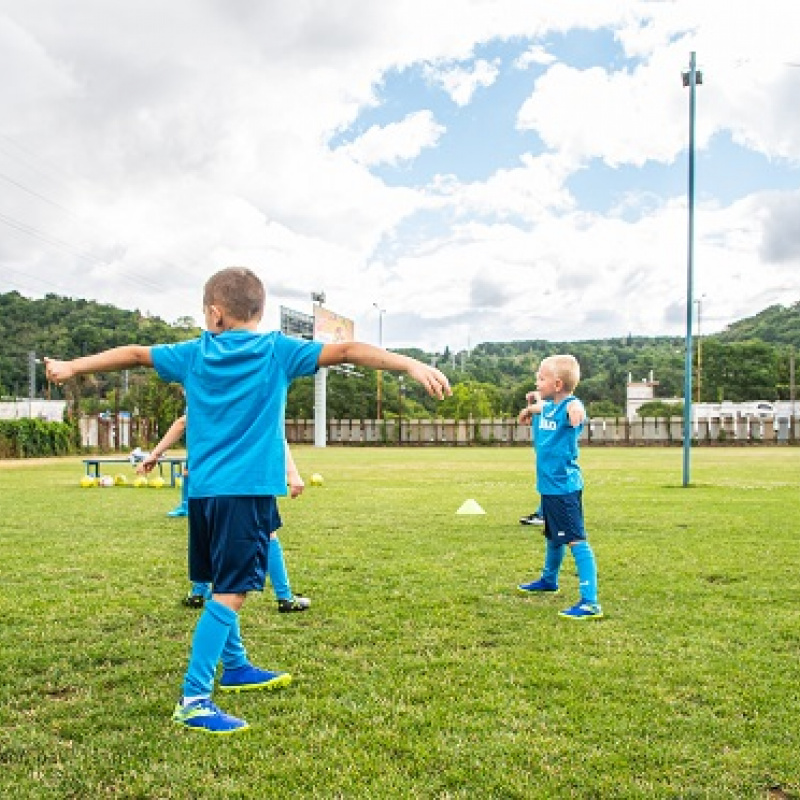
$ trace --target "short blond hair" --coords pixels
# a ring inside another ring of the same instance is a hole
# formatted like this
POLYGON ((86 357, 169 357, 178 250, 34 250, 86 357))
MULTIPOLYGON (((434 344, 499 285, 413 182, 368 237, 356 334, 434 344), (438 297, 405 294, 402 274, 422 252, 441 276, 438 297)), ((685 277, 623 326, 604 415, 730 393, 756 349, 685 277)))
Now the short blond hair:
POLYGON ((560 379, 566 392, 571 393, 575 390, 580 380, 580 366, 577 360, 573 355, 567 354, 559 354, 550 356, 542 360, 540 366, 550 370, 556 378, 560 379))
POLYGON ((204 287, 203 304, 205 308, 216 305, 240 322, 248 322, 254 319, 260 319, 263 313, 266 293, 262 282, 252 270, 244 267, 228 267, 216 273, 209 278, 204 287))

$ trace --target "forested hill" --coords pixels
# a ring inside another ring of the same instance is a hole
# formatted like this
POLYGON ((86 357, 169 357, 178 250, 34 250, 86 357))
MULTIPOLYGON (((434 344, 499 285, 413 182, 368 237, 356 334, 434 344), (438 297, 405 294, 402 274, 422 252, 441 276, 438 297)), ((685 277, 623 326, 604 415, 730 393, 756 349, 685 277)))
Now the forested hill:
MULTIPOLYGON (((621 412, 625 404, 625 387, 629 376, 638 381, 653 376, 659 383, 659 397, 679 396, 683 393, 684 337, 627 337, 613 339, 564 342, 537 340, 479 344, 469 352, 426 353, 416 349, 402 351, 428 362, 435 361, 457 388, 453 397, 443 404, 433 403, 414 386, 401 387, 395 375, 384 374, 383 405, 384 413, 429 414, 438 412, 450 416, 515 414, 534 384, 536 367, 543 356, 557 352, 574 352, 582 365, 582 380, 577 393, 597 414, 621 412)), ((0 395, 28 396, 29 353, 69 358, 132 342, 143 344, 178 341, 198 335, 192 319, 184 318, 170 324, 159 318, 94 302, 51 295, 33 301, 15 292, 0 294, 0 395)), ((701 400, 725 400, 787 399, 789 395, 791 345, 800 353, 800 301, 789 307, 773 306, 714 335, 702 337, 701 400)), ((370 418, 376 414, 376 376, 371 370, 360 370, 360 378, 333 373, 329 374, 328 409, 332 417, 370 418)), ((313 391, 308 381, 294 385, 286 412, 291 416, 313 416, 313 391)), ((43 369, 37 368, 37 395, 45 392, 43 369)), ((96 387, 97 400, 109 384, 101 380, 96 387)))
POLYGON ((150 344, 179 341, 197 334, 198 330, 189 319, 172 325, 156 317, 149 317, 137 311, 122 310, 113 306, 80 299, 71 299, 50 294, 39 300, 30 300, 15 292, 0 294, 0 394, 28 395, 28 358, 32 351, 38 359, 45 355, 62 358, 70 358, 129 343, 150 344))
POLYGON ((800 353, 800 300, 788 307, 777 305, 769 307, 756 315, 737 322, 729 326, 721 333, 715 337, 722 342, 739 342, 757 339, 770 344, 792 346, 800 353))

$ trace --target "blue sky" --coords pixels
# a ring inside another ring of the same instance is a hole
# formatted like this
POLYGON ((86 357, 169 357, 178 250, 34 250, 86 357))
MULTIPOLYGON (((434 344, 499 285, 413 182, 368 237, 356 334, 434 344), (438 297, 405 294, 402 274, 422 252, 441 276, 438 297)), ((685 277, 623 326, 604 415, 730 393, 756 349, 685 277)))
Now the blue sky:
POLYGON ((558 340, 683 333, 686 299, 688 93, 680 77, 695 50, 705 80, 697 90, 695 291, 703 300, 703 330, 708 332, 774 304, 800 301, 797 267, 800 260, 800 127, 795 110, 800 88, 800 50, 792 33, 790 0, 765 0, 757 5, 685 0, 572 0, 557 4, 525 0, 409 0, 401 5, 354 0, 331 6, 309 0, 242 7, 175 0, 168 15, 152 0, 124 9, 75 0, 68 15, 56 0, 24 5, 0 0, 0 69, 18 77, 0 92, 0 291, 16 290, 33 297, 52 292, 137 308, 170 320, 199 314, 200 289, 208 274, 231 263, 245 263, 260 272, 271 295, 263 326, 276 327, 280 304, 309 312, 311 291, 325 291, 330 309, 355 320, 357 339, 377 340, 377 304, 384 309, 384 345, 456 350, 483 342, 530 338, 558 340))

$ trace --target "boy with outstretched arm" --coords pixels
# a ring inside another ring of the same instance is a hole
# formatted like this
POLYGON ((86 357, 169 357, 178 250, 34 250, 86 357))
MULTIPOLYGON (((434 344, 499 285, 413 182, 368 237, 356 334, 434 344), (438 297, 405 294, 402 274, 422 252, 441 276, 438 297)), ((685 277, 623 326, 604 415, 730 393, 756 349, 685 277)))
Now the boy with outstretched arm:
POLYGON ((579 620, 597 619, 604 616, 597 596, 597 571, 593 552, 588 542, 583 520, 582 499, 583 480, 578 461, 578 442, 585 420, 585 409, 580 400, 572 394, 580 379, 580 366, 573 355, 553 355, 541 361, 536 377, 538 394, 529 398, 529 403, 518 415, 519 422, 534 425, 537 489, 541 496, 546 542, 545 563, 540 578, 517 587, 522 594, 554 593, 558 591, 559 572, 567 547, 571 551, 578 573, 581 596, 575 605, 559 613, 564 617, 579 620))
POLYGON ((290 684, 291 675, 262 669, 250 663, 240 635, 239 614, 248 592, 264 589, 269 534, 281 525, 275 496, 286 493, 286 477, 284 417, 287 388, 294 378, 312 374, 319 368, 345 363, 405 372, 438 399, 451 392, 447 379, 440 371, 411 358, 358 342, 327 344, 290 338, 276 332, 265 334, 256 332, 264 310, 265 292, 261 281, 249 268, 231 267, 214 274, 204 286, 203 307, 206 330, 197 340, 151 347, 128 345, 66 362, 46 359, 48 379, 59 384, 79 374, 153 365, 162 379, 182 383, 193 422, 187 428, 187 449, 189 464, 190 565, 193 577, 213 583, 213 598, 206 603, 195 628, 181 696, 174 710, 172 720, 188 728, 214 734, 233 734, 249 727, 246 721, 224 713, 211 701, 217 665, 224 666, 218 686, 223 691, 272 689, 290 684))

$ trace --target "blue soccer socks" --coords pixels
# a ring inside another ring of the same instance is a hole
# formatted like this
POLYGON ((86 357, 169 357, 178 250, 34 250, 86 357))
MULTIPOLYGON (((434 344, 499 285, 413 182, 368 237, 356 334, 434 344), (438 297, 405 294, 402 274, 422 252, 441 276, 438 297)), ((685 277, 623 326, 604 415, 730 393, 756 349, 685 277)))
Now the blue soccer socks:
POLYGON ((541 576, 541 581, 558 587, 559 572, 564 558, 565 550, 565 546, 554 544, 551 539, 546 539, 546 545, 545 562, 541 576))
POLYGON ((222 652, 221 659, 224 670, 235 670, 246 666, 248 663, 246 650, 242 642, 239 625, 238 614, 236 619, 230 627, 225 645, 222 652))
POLYGON ((578 574, 581 602, 587 603, 591 605, 597 605, 598 599, 597 576, 596 564, 593 552, 587 540, 582 540, 570 546, 578 574))
POLYGON ((231 628, 237 621, 238 616, 235 611, 211 599, 206 602, 194 632, 189 663, 183 685, 183 697, 210 697, 217 665, 228 640, 231 628))
POLYGON ((269 577, 278 600, 291 600, 292 596, 292 591, 290 586, 281 544, 277 536, 271 536, 269 540, 268 551, 268 563, 267 565, 269 577))
POLYGON ((180 504, 174 509, 166 513, 168 517, 184 517, 188 516, 188 491, 189 481, 188 472, 185 473, 182 479, 181 498, 180 504))

